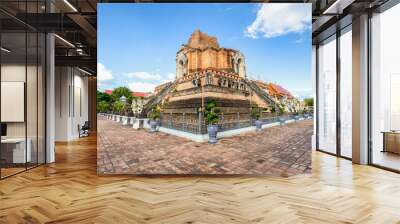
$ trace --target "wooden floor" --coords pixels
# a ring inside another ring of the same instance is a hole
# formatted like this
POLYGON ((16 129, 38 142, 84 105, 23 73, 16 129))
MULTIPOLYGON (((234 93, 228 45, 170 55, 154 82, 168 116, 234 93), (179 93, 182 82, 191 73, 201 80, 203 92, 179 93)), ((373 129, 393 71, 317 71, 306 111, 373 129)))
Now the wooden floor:
POLYGON ((400 175, 372 167, 353 165, 349 161, 313 151, 313 174, 288 178, 264 177, 152 177, 114 176, 100 177, 96 175, 96 141, 93 136, 70 144, 57 144, 56 164, 40 167, 7 179, 0 181, 0 223, 165 223, 172 224, 187 223, 211 223, 215 224, 234 223, 383 223, 400 223, 400 175))

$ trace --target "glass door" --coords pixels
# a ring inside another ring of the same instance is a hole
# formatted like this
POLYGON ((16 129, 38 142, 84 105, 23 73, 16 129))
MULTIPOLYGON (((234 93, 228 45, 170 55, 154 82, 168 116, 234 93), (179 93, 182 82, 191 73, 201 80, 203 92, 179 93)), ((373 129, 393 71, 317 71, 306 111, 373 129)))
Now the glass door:
POLYGON ((400 43, 400 29, 397 22, 400 21, 400 3, 381 13, 373 15, 371 19, 371 32, 372 48, 371 52, 372 64, 371 78, 370 119, 370 136, 372 143, 370 151, 370 160, 372 164, 394 170, 400 171, 400 76, 400 65, 399 61, 400 43))
POLYGON ((317 60, 318 66, 318 111, 317 110, 318 116, 318 142, 317 149, 330 153, 336 154, 336 90, 336 78, 337 74, 336 69, 336 35, 333 35, 319 45, 317 54, 318 54, 317 60))
MULTIPOLYGON (((0 96, 0 112, 1 133, 0 156, 0 179, 4 178, 37 166, 45 162, 45 62, 46 55, 45 50, 46 39, 44 34, 22 22, 15 20, 10 16, 0 12, 0 45, 1 49, 0 60, 0 96)), ((15 5, 11 2, 1 2, 0 6, 9 6, 15 9, 20 14, 27 13, 43 13, 45 9, 43 9, 44 1, 21 2, 15 5)))
POLYGON ((1 151, 1 176, 6 177, 26 170, 26 162, 31 162, 31 151, 26 150, 30 143, 27 144, 26 105, 26 93, 27 69, 26 62, 27 58, 26 37, 26 32, 2 32, 1 35, 1 89, 1 124, 2 128, 1 151))
POLYGON ((341 29, 340 44, 340 60, 339 58, 340 66, 340 155, 344 157, 351 158, 352 156, 352 34, 351 25, 342 30, 341 29))

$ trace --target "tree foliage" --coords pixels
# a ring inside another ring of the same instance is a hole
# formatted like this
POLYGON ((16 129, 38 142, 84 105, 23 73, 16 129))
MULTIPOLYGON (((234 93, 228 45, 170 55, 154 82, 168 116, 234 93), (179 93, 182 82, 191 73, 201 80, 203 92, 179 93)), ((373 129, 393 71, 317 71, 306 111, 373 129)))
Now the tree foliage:
POLYGON ((110 103, 111 101, 111 97, 110 95, 100 91, 97 91, 97 102, 99 103, 103 101, 110 103))
POLYGON ((314 99, 312 98, 306 98, 302 101, 304 101, 305 106, 313 106, 314 104, 314 99))
POLYGON ((97 108, 98 112, 100 112, 104 113, 109 111, 110 107, 110 106, 109 102, 105 101, 100 101, 98 104, 97 108))
POLYGON ((118 101, 116 101, 115 103, 114 101, 113 107, 113 111, 117 113, 122 114, 124 111, 124 106, 125 106, 122 102, 118 101))
POLYGON ((125 87, 118 87, 114 89, 111 95, 111 98, 113 102, 116 102, 121 100, 119 99, 123 96, 125 96, 127 100, 126 104, 131 104, 132 102, 133 97, 132 92, 129 88, 125 87))

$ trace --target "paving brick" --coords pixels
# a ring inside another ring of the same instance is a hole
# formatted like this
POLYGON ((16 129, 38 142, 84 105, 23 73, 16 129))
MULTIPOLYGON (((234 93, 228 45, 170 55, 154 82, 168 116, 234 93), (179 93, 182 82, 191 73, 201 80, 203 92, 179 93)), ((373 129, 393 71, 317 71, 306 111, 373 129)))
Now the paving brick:
POLYGON ((136 130, 116 122, 99 118, 98 123, 98 173, 105 174, 222 174, 240 174, 263 175, 290 176, 303 173, 309 173, 311 169, 311 139, 313 124, 310 120, 293 123, 284 126, 280 126, 264 129, 260 133, 251 132, 219 140, 217 144, 200 143, 160 132, 152 133, 145 130, 136 130))

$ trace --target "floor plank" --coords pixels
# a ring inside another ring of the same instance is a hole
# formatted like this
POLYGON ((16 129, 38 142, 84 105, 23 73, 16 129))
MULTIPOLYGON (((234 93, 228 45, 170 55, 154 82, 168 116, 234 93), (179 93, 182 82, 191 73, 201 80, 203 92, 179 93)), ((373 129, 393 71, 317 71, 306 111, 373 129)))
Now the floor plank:
POLYGON ((0 223, 211 223, 400 223, 400 175, 368 166, 353 165, 350 161, 338 158, 318 152, 313 152, 312 174, 297 175, 289 178, 279 177, 257 177, 251 176, 229 177, 204 177, 199 176, 181 177, 176 176, 162 177, 158 176, 144 177, 122 175, 106 176, 98 176, 96 172, 96 137, 90 137, 74 142, 57 144, 56 163, 40 167, 0 181, 0 223))

